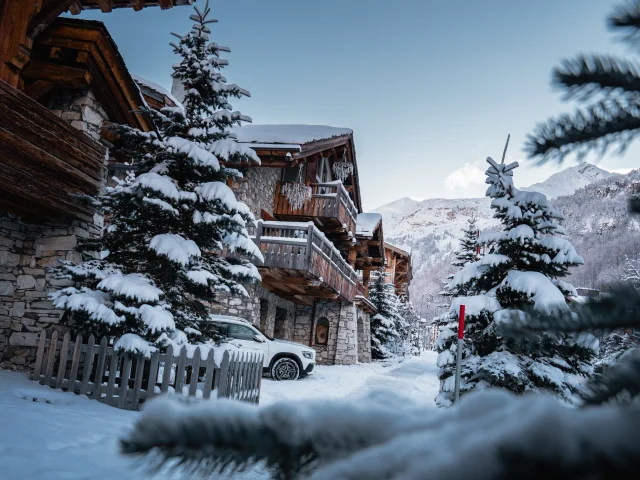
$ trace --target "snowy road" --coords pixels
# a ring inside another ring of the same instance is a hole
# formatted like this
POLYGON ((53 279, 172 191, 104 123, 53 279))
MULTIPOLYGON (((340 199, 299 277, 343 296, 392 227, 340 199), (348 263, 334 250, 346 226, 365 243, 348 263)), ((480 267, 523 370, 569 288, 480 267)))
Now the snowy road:
MULTIPOLYGON (((30 381, 24 375, 13 372, 0 371, 0 477, 4 480, 49 480, 110 479, 133 480, 148 478, 139 468, 140 461, 122 457, 118 453, 118 439, 135 421, 138 414, 113 408, 85 398, 47 388, 30 381)), ((275 382, 267 379, 263 381, 261 404, 266 405, 281 400, 358 397, 374 390, 389 389, 423 404, 432 405, 438 389, 438 381, 436 377, 435 353, 428 352, 422 356, 402 362, 397 361, 349 366, 318 367, 316 375, 296 382, 275 382)), ((257 470, 233 477, 239 480, 267 478, 263 471, 257 470)), ((177 473, 158 476, 158 478, 176 480, 190 477, 177 473)))

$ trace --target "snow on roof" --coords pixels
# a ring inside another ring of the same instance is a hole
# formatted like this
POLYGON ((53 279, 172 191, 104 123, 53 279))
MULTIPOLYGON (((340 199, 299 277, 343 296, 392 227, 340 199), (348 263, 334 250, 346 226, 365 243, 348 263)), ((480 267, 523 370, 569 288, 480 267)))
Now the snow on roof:
POLYGON ((373 234, 378 227, 382 221, 382 215, 378 213, 360 213, 357 217, 356 231, 356 235, 360 236, 373 237, 373 234))
POLYGON ((384 243, 385 247, 390 249, 401 255, 407 256, 408 257, 410 256, 410 252, 404 249, 386 241, 384 243))
POLYGON ((158 93, 167 97, 177 106, 182 106, 182 103, 175 98, 169 90, 163 87, 156 83, 139 76, 140 75, 132 74, 131 75, 135 82, 148 88, 158 93))
POLYGON ((291 147, 313 142, 352 134, 354 132, 350 129, 319 125, 269 124, 257 125, 253 124, 234 127, 229 130, 236 135, 238 142, 242 143, 277 144, 285 144, 291 147))

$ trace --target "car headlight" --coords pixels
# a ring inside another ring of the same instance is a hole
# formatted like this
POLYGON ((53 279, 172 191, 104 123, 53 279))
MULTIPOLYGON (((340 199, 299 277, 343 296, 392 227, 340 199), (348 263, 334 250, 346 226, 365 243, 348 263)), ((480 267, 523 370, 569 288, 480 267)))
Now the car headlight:
POLYGON ((302 353, 304 357, 308 359, 312 359, 313 357, 313 352, 307 351, 303 351, 302 353))

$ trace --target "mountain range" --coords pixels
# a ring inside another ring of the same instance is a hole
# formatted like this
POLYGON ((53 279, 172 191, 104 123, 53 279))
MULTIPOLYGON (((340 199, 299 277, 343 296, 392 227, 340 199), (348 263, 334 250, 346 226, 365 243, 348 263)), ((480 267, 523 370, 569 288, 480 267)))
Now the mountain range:
MULTIPOLYGON (((571 280, 578 286, 596 288, 615 279, 623 267, 625 255, 635 253, 640 247, 637 222, 626 215, 626 199, 636 182, 640 182, 640 170, 625 175, 609 172, 592 164, 585 163, 563 170, 549 177, 546 181, 526 187, 518 186, 518 170, 515 171, 514 184, 521 190, 543 192, 564 214, 568 238, 585 258, 585 266, 574 269, 571 280), (603 260, 602 249, 607 247, 616 251, 606 257, 606 261, 614 262, 612 269, 603 260), (599 271, 595 272, 594 267, 597 263, 599 271)), ((490 199, 485 197, 462 199, 428 199, 421 201, 403 198, 373 210, 382 214, 385 240, 411 251, 413 256, 414 276, 411 287, 411 294, 414 302, 425 293, 437 296, 447 275, 454 271, 450 264, 453 252, 458 248, 459 239, 468 219, 474 217, 480 230, 499 229, 499 224, 493 217, 493 212, 490 207, 490 199)))

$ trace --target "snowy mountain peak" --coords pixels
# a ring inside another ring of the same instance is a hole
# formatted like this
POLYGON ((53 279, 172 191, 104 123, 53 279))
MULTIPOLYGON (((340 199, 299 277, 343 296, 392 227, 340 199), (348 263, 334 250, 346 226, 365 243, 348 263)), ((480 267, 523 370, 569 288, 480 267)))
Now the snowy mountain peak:
POLYGON ((567 168, 550 176, 547 180, 521 189, 525 191, 536 191, 544 194, 550 199, 562 196, 571 195, 577 190, 598 181, 618 174, 608 171, 586 162, 576 166, 567 168))

